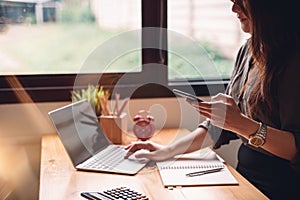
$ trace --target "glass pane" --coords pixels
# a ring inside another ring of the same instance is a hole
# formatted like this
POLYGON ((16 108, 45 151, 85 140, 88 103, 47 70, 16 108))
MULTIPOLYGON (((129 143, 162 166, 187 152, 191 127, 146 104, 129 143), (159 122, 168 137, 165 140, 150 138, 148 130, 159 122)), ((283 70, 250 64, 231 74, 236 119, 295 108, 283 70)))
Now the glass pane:
POLYGON ((238 49, 248 36, 241 32, 239 23, 235 15, 231 10, 232 2, 228 0, 188 0, 184 1, 180 0, 169 0, 168 3, 168 31, 168 43, 170 51, 168 55, 168 64, 170 68, 168 75, 169 79, 175 80, 178 79, 199 79, 226 78, 230 77, 233 67, 234 59, 238 49))
MULTIPOLYGON (((11 0, 1 0, 0 5, 0 74, 62 74, 84 72, 118 72, 137 71, 141 71, 141 53, 140 49, 135 49, 129 52, 123 53, 113 57, 107 66, 97 66, 97 60, 93 61, 94 65, 92 68, 86 67, 82 67, 88 60, 90 56, 96 50, 101 49, 102 45, 117 37, 121 45, 123 40, 128 41, 128 37, 122 37, 122 33, 141 28, 141 0, 130 0, 130 3, 123 0, 25 0, 21 1, 11 0)), ((110 57, 111 52, 118 50, 118 45, 114 49, 106 50, 105 53, 98 58, 99 60, 103 57, 110 57)), ((131 42, 140 47, 140 38, 132 38, 131 42)))

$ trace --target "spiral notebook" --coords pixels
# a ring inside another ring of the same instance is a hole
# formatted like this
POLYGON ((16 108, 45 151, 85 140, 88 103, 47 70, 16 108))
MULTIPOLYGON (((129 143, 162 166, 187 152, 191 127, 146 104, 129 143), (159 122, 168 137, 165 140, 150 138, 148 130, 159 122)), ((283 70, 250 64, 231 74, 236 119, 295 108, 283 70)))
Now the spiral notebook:
POLYGON ((238 185, 238 181, 234 177, 228 169, 223 160, 214 152, 210 149, 206 149, 197 153, 189 154, 182 155, 170 160, 158 162, 156 164, 159 170, 160 175, 163 183, 165 187, 172 186, 189 186, 212 185, 238 185), (222 169, 212 173, 205 173, 201 175, 192 176, 187 176, 187 174, 202 171, 206 171, 213 170, 216 169, 222 169))

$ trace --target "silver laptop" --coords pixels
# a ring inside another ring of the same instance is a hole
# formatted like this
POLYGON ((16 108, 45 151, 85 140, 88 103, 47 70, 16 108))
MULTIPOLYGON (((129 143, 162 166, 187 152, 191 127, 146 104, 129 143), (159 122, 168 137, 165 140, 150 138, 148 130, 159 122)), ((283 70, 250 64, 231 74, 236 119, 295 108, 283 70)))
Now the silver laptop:
POLYGON ((90 103, 86 100, 82 100, 49 112, 49 116, 54 125, 61 140, 75 168, 81 170, 118 173, 132 175, 136 174, 140 170, 147 164, 148 160, 142 159, 136 159, 133 155, 127 159, 124 158, 126 151, 123 146, 111 144, 111 143, 103 133, 98 121, 98 119, 90 103))

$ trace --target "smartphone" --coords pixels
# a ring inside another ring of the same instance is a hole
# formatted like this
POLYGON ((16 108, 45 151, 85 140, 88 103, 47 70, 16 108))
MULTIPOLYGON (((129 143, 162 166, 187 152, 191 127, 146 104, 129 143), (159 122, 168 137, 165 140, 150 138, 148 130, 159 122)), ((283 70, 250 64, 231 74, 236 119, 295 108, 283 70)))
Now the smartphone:
POLYGON ((173 92, 178 95, 182 97, 185 97, 187 101, 192 102, 203 102, 203 100, 194 95, 181 91, 182 90, 173 89, 173 92))

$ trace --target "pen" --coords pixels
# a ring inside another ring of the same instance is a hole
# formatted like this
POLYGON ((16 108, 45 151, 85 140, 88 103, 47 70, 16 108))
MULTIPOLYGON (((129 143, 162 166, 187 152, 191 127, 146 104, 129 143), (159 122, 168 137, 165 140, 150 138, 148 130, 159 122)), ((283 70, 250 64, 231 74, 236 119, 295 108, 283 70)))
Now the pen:
POLYGON ((119 106, 120 94, 119 93, 115 93, 115 105, 113 113, 114 115, 118 115, 117 114, 119 111, 119 106))
POLYGON ((203 175, 207 174, 222 171, 220 170, 224 169, 224 167, 220 167, 218 168, 217 168, 206 170, 194 172, 186 174, 187 177, 190 177, 203 175))

